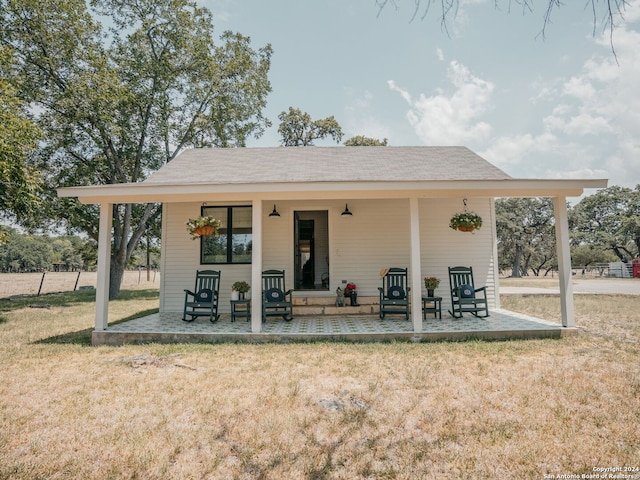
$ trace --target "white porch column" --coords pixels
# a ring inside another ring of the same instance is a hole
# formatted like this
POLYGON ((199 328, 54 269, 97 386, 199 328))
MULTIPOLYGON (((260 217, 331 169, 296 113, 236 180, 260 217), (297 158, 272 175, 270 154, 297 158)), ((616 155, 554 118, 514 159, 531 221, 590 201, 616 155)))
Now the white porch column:
POLYGON ((422 333, 422 293, 420 239, 419 205, 417 196, 409 198, 410 216, 410 264, 411 306, 411 316, 413 325, 414 333, 422 333))
POLYGON ((108 322, 109 289, 110 277, 111 245, 113 210, 113 203, 100 204, 99 235, 98 244, 97 267, 96 303, 95 324, 95 331, 101 331, 107 330, 108 322))
POLYGON ((251 288, 252 292, 251 299, 251 327, 252 333, 260 333, 262 330, 262 266, 263 262, 262 258, 263 208, 263 204, 262 200, 258 199, 252 201, 252 258, 251 281, 251 288))
POLYGON ((568 217, 565 197, 554 197, 555 232, 556 240, 556 250, 558 261, 562 323, 563 327, 575 327, 575 319, 571 262, 569 240, 568 217))
POLYGON ((496 226, 495 198, 490 198, 490 212, 492 236, 492 243, 493 273, 494 295, 495 309, 501 309, 501 303, 499 291, 499 269, 498 250, 497 246, 498 242, 496 226))

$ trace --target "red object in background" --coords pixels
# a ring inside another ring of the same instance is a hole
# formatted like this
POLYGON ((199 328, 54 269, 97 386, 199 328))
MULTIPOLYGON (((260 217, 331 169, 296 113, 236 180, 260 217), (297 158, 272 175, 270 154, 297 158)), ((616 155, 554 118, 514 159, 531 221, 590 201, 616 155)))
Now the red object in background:
POLYGON ((640 278, 640 258, 637 258, 632 260, 632 276, 635 278, 640 278))

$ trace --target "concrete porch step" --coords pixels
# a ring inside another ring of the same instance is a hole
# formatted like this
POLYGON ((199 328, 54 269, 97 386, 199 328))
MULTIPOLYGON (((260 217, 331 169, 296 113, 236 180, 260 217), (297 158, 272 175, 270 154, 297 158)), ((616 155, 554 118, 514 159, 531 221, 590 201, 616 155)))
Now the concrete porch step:
POLYGON ((335 296, 331 297, 294 297, 293 302, 294 306, 293 310, 295 315, 313 315, 317 316, 328 315, 366 315, 377 314, 379 310, 379 297, 358 297, 358 306, 351 306, 349 298, 345 298, 344 306, 335 306, 335 296))

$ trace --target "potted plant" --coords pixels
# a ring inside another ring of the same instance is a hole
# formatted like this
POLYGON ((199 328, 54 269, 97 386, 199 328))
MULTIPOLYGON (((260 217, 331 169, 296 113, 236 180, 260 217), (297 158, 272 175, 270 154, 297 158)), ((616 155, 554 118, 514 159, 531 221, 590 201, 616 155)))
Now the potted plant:
POLYGON ((441 280, 435 277, 425 277, 424 279, 424 283, 425 287, 427 290, 427 296, 430 297, 434 297, 434 292, 436 288, 438 288, 440 281, 441 280))
POLYGON ((221 221, 209 216, 201 216, 194 219, 189 219, 186 223, 187 229, 193 240, 194 240, 203 236, 218 236, 218 231, 221 225, 221 221))
POLYGON ((239 300, 243 300, 246 292, 250 291, 250 285, 245 281, 237 281, 233 283, 232 288, 232 297, 235 297, 235 294, 237 294, 239 300))
POLYGON ((450 224, 450 228, 464 232, 472 232, 477 229, 480 229, 482 225, 482 218, 474 212, 464 210, 465 212, 457 213, 451 217, 450 224))

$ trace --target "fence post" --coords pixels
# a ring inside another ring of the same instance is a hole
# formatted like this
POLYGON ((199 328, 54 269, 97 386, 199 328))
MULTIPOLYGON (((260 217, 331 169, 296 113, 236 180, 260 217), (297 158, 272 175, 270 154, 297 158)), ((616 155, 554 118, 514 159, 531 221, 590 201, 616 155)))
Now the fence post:
POLYGON ((82 271, 79 271, 76 279, 73 291, 76 291, 78 285, 81 272, 82 271))
POLYGON ((42 287, 43 285, 44 280, 46 273, 46 271, 43 271, 43 273, 39 287, 38 291, 37 296, 40 296, 42 287))

